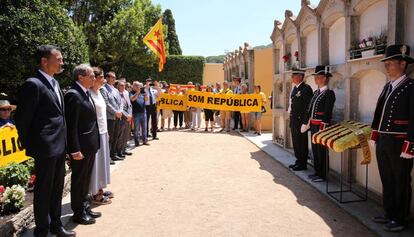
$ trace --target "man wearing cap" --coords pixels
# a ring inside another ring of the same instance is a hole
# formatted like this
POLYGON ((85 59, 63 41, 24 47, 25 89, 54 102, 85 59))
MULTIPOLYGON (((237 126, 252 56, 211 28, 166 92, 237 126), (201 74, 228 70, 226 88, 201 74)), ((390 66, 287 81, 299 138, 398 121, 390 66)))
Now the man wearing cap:
POLYGON ((0 127, 7 126, 14 128, 14 122, 10 119, 11 115, 11 112, 16 109, 16 107, 15 105, 11 105, 9 101, 7 100, 0 100, 0 127))
POLYGON ((161 91, 158 85, 153 84, 153 82, 151 78, 147 78, 149 79, 146 79, 145 92, 145 101, 147 116, 147 134, 149 134, 149 121, 151 118, 151 127, 152 139, 154 140, 158 140, 157 133, 157 111, 156 102, 157 98, 161 93, 161 91))
POLYGON ((295 155, 296 159, 295 163, 289 166, 291 168, 295 171, 303 170, 307 169, 308 149, 308 137, 307 130, 301 133, 301 128, 307 124, 306 115, 309 104, 313 94, 311 87, 304 82, 305 71, 297 69, 292 69, 292 88, 289 99, 289 108, 288 110, 290 114, 290 127, 292 135, 292 141, 295 155))
POLYGON ((395 232, 403 230, 408 223, 409 214, 412 190, 411 187, 411 172, 413 167, 414 149, 414 80, 408 77, 405 73, 408 64, 414 63, 414 59, 409 56, 410 48, 405 45, 392 45, 387 47, 385 58, 381 60, 384 64, 388 77, 390 80, 385 86, 378 99, 372 124, 373 131, 371 138, 376 144, 376 153, 378 166, 383 188, 383 206, 385 210, 385 215, 374 217, 373 222, 387 224, 383 227, 387 231, 395 232))
POLYGON ((33 202, 35 221, 36 226, 34 230, 34 236, 47 236, 49 231, 53 234, 67 237, 76 236, 76 232, 67 230, 64 228, 60 219, 61 215, 61 205, 65 171, 66 143, 66 133, 65 108, 64 99, 58 82, 53 76, 62 72, 63 60, 61 51, 58 47, 51 45, 42 45, 37 48, 36 53, 36 58, 39 68, 36 75, 26 80, 20 89, 18 96, 18 104, 16 112, 16 125, 21 143, 26 150, 26 154, 34 158, 35 164, 36 184, 34 188, 34 198, 33 202))
MULTIPOLYGON (((328 88, 329 78, 332 77, 328 66, 316 66, 314 75, 315 77, 315 83, 318 87, 311 100, 306 119, 308 125, 302 127, 300 132, 306 132, 310 128, 312 135, 325 128, 330 125, 332 117, 332 113, 334 105, 336 99, 334 91, 328 88)), ((328 158, 328 152, 325 146, 318 144, 312 144, 312 150, 314 161, 315 174, 307 176, 314 182, 322 182, 326 180, 326 173, 328 158)))

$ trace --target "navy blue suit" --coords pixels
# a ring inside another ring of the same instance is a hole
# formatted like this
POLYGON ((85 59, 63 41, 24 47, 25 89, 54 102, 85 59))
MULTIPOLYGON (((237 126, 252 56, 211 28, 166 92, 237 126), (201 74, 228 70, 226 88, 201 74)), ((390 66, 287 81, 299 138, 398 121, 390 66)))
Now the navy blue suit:
POLYGON ((49 215, 51 220, 50 225, 57 227, 62 225, 60 220, 61 212, 61 204, 65 170, 64 165, 66 153, 66 124, 64 114, 64 105, 63 96, 59 88, 60 103, 55 91, 47 79, 38 71, 37 75, 26 80, 20 89, 18 96, 18 102, 16 112, 16 125, 22 146, 26 149, 26 154, 35 159, 35 166, 36 184, 34 190, 34 210, 36 227, 34 233, 35 236, 47 236, 49 227, 49 215))

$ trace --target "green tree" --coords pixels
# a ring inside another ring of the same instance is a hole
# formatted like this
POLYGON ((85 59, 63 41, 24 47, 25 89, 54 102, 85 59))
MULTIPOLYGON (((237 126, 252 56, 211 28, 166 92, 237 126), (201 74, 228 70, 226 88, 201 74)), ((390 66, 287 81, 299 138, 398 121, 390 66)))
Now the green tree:
POLYGON ((225 55, 221 55, 217 56, 210 56, 206 57, 206 62, 209 63, 223 63, 224 61, 225 55))
POLYGON ((178 38, 175 28, 175 21, 173 17, 173 15, 170 9, 166 9, 163 14, 163 24, 167 26, 168 28, 167 39, 169 47, 169 49, 168 53, 171 55, 182 55, 182 52, 178 38))
POLYGON ((34 74, 38 64, 33 57, 37 46, 44 44, 52 44, 61 47, 64 58, 65 66, 65 71, 58 76, 65 86, 71 82, 71 72, 75 65, 89 61, 88 54, 88 47, 85 41, 85 37, 82 32, 73 22, 69 17, 67 12, 57 0, 38 0, 26 1, 4 0, 0 6, 0 31, 2 35, 0 38, 0 68, 0 87, 5 93, 13 94, 29 75, 34 74))
POLYGON ((98 54, 97 49, 98 39, 98 35, 101 31, 103 27, 111 21, 114 17, 116 13, 123 9, 127 8, 131 6, 132 2, 131 0, 60 0, 63 6, 67 9, 69 14, 77 26, 81 27, 83 31, 87 38, 87 42, 89 46, 90 51, 89 52, 91 64, 96 65, 100 63, 97 58, 98 54))
POLYGON ((159 5, 154 6, 150 0, 136 0, 130 7, 123 9, 116 13, 113 19, 108 24, 104 26, 99 34, 97 48, 97 61, 106 69, 116 69, 121 76, 127 64, 144 65, 150 65, 156 60, 155 55, 150 52, 143 42, 144 37, 152 26, 159 18, 161 14, 161 9, 159 5))

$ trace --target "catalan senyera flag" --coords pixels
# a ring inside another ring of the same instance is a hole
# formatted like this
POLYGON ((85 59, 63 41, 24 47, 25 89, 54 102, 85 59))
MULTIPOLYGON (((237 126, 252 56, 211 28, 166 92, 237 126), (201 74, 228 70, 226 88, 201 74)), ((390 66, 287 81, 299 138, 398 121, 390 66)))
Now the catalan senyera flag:
POLYGON ((162 18, 157 21, 157 22, 151 29, 144 38, 143 40, 146 45, 158 56, 159 60, 159 71, 160 73, 163 69, 166 62, 166 57, 164 41, 163 27, 162 22, 162 18))

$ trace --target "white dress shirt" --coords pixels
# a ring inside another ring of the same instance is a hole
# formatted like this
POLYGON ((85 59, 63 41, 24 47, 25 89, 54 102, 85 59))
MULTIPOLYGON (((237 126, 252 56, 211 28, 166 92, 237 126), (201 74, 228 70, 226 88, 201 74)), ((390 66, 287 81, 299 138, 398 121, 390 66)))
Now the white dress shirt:
POLYGON ((59 84, 56 79, 55 79, 43 71, 39 69, 39 72, 47 79, 49 83, 52 87, 54 90, 55 94, 56 94, 59 101, 60 105, 62 105, 62 99, 60 95, 59 86, 59 84))

